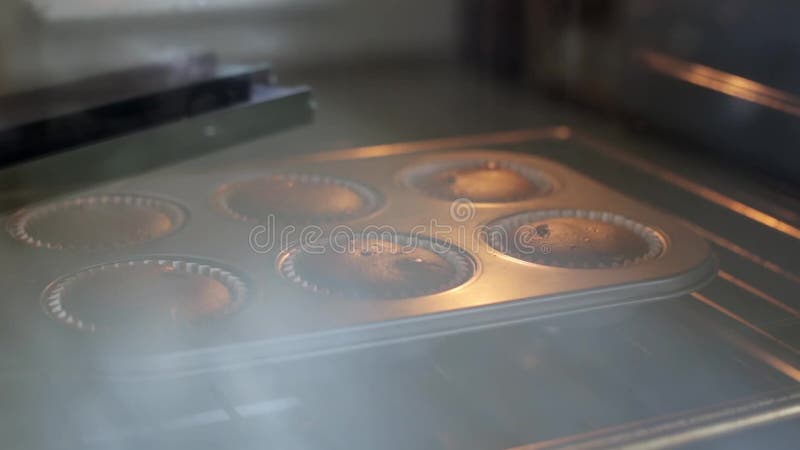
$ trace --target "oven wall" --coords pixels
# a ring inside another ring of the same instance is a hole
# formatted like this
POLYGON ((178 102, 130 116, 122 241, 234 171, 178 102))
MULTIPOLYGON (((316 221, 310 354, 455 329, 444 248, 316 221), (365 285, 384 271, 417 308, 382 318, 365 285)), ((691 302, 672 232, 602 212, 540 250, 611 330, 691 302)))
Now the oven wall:
POLYGON ((630 119, 638 128, 661 133, 687 143, 678 147, 707 150, 722 158, 795 184, 800 180, 800 31, 796 24, 800 19, 800 3, 794 1, 714 0, 462 0, 472 11, 461 40, 468 60, 498 76, 511 77, 554 96, 592 107, 594 111, 630 119), (641 55, 661 55, 659 64, 653 64, 641 55))
MULTIPOLYGON (((90 15, 91 9, 78 8, 87 1, 75 1, 76 6, 66 14, 47 13, 48 0, 5 0, 0 7, 0 91, 19 90, 148 62, 171 60, 193 52, 213 51, 224 61, 273 61, 277 67, 326 65, 380 60, 453 59, 456 45, 456 0, 386 0, 378 2, 370 0, 206 0, 208 7, 168 8, 149 1, 113 0, 108 3, 119 4, 118 12, 90 15)), ((173 0, 175 6, 189 3, 173 0)))

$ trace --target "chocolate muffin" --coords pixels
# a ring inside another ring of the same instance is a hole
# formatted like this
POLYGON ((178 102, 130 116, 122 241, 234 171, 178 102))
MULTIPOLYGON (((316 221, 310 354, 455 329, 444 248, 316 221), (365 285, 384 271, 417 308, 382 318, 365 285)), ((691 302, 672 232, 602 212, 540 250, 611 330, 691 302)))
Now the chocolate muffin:
POLYGON ((606 212, 575 210, 549 210, 526 212, 490 223, 488 236, 489 244, 495 249, 520 260, 551 266, 573 268, 601 268, 626 266, 659 256, 663 250, 663 240, 653 229, 618 215, 606 212))
POLYGON ((432 163, 411 169, 406 175, 406 183, 431 196, 447 200, 465 198, 475 202, 510 202, 523 200, 544 195, 551 190, 552 184, 544 174, 533 168, 508 161, 498 160, 470 160, 464 161, 432 163))
POLYGON ((186 215, 181 207, 169 201, 146 196, 123 194, 112 194, 108 195, 83 196, 23 209, 13 214, 7 224, 7 231, 16 239, 33 246, 54 249, 92 249, 122 247, 155 239, 166 235, 181 227, 185 221, 186 215))
POLYGON ((350 220, 370 214, 379 208, 379 195, 366 186, 347 180, 323 176, 302 174, 270 174, 264 176, 231 183, 220 188, 216 195, 217 202, 228 214, 240 220, 265 222, 268 216, 273 215, 277 222, 289 224, 323 224, 350 220))
POLYGON ((474 263, 462 250, 446 246, 426 238, 399 235, 395 236, 331 238, 324 238, 316 250, 305 249, 301 246, 294 247, 280 260, 279 269, 286 278, 310 290, 321 293, 351 297, 376 298, 402 298, 426 295, 447 290, 463 283, 471 277, 474 271, 474 263))
POLYGON ((184 326, 196 324, 232 312, 244 302, 248 294, 248 287, 243 279, 227 270, 201 262, 179 259, 141 259, 95 266, 57 280, 46 289, 42 296, 43 307, 50 317, 64 324, 83 331, 123 333, 127 332, 159 334, 184 326))

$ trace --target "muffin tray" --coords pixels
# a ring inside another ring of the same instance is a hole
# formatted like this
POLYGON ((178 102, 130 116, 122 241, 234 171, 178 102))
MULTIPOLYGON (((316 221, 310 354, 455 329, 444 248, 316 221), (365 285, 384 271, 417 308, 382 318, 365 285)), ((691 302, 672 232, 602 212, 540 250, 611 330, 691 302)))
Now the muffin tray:
POLYGON ((490 150, 461 150, 360 158, 336 156, 276 161, 257 160, 235 165, 204 167, 200 160, 133 177, 11 213, 5 219, 6 232, 0 244, 4 266, 16 268, 1 275, 7 291, 3 314, 14 318, 13 340, 50 358, 120 377, 141 378, 187 375, 451 333, 579 312, 582 326, 590 326, 596 309, 671 297, 694 290, 715 276, 716 262, 707 243, 671 218, 555 162, 521 153, 490 150))

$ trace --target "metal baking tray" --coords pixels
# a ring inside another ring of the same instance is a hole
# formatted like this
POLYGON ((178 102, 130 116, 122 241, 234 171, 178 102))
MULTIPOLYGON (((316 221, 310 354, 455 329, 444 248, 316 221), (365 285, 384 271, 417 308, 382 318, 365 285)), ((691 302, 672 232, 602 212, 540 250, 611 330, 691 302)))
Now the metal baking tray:
POLYGON ((284 359, 410 340, 580 312, 579 316, 591 319, 593 310, 671 297, 697 289, 716 275, 716 262, 706 242, 666 214, 605 187, 586 176, 550 160, 517 152, 466 149, 418 154, 359 157, 344 153, 277 161, 261 159, 220 166, 185 164, 122 180, 79 193, 74 196, 115 194, 144 195, 176 204, 185 212, 181 226, 160 238, 120 248, 80 249, 38 248, 13 239, 8 232, 0 241, 0 253, 4 266, 16 268, 1 275, 6 291, 5 314, 15 318, 11 332, 16 342, 23 342, 41 358, 102 372, 109 376, 133 379, 190 375, 284 359), (260 223, 234 219, 220 207, 216 192, 225 185, 267 173, 311 174, 349 180, 371 188, 377 195, 378 206, 369 215, 339 224, 359 231, 371 226, 389 226, 400 233, 427 233, 436 222, 436 241, 456 243, 471 262, 473 272, 466 282, 443 292, 416 297, 386 299, 356 298, 312 292, 283 277, 277 267, 288 249, 279 244, 267 251, 254 248, 250 239, 260 223), (232 271, 247 287, 241 306, 226 316, 168 340, 148 342, 145 335, 128 344, 63 325, 45 313, 47 288, 56 280, 90 267, 121 261, 193 259, 232 271), (656 257, 617 267, 591 268, 555 267, 513 259, 482 242, 464 242, 478 228, 517 213, 552 210, 610 212, 644 225, 658 234, 662 247, 656 257), (503 161, 535 169, 550 181, 546 194, 527 199, 502 203, 465 202, 434 198, 408 185, 408 172, 418 165, 456 162, 467 160, 503 161))

